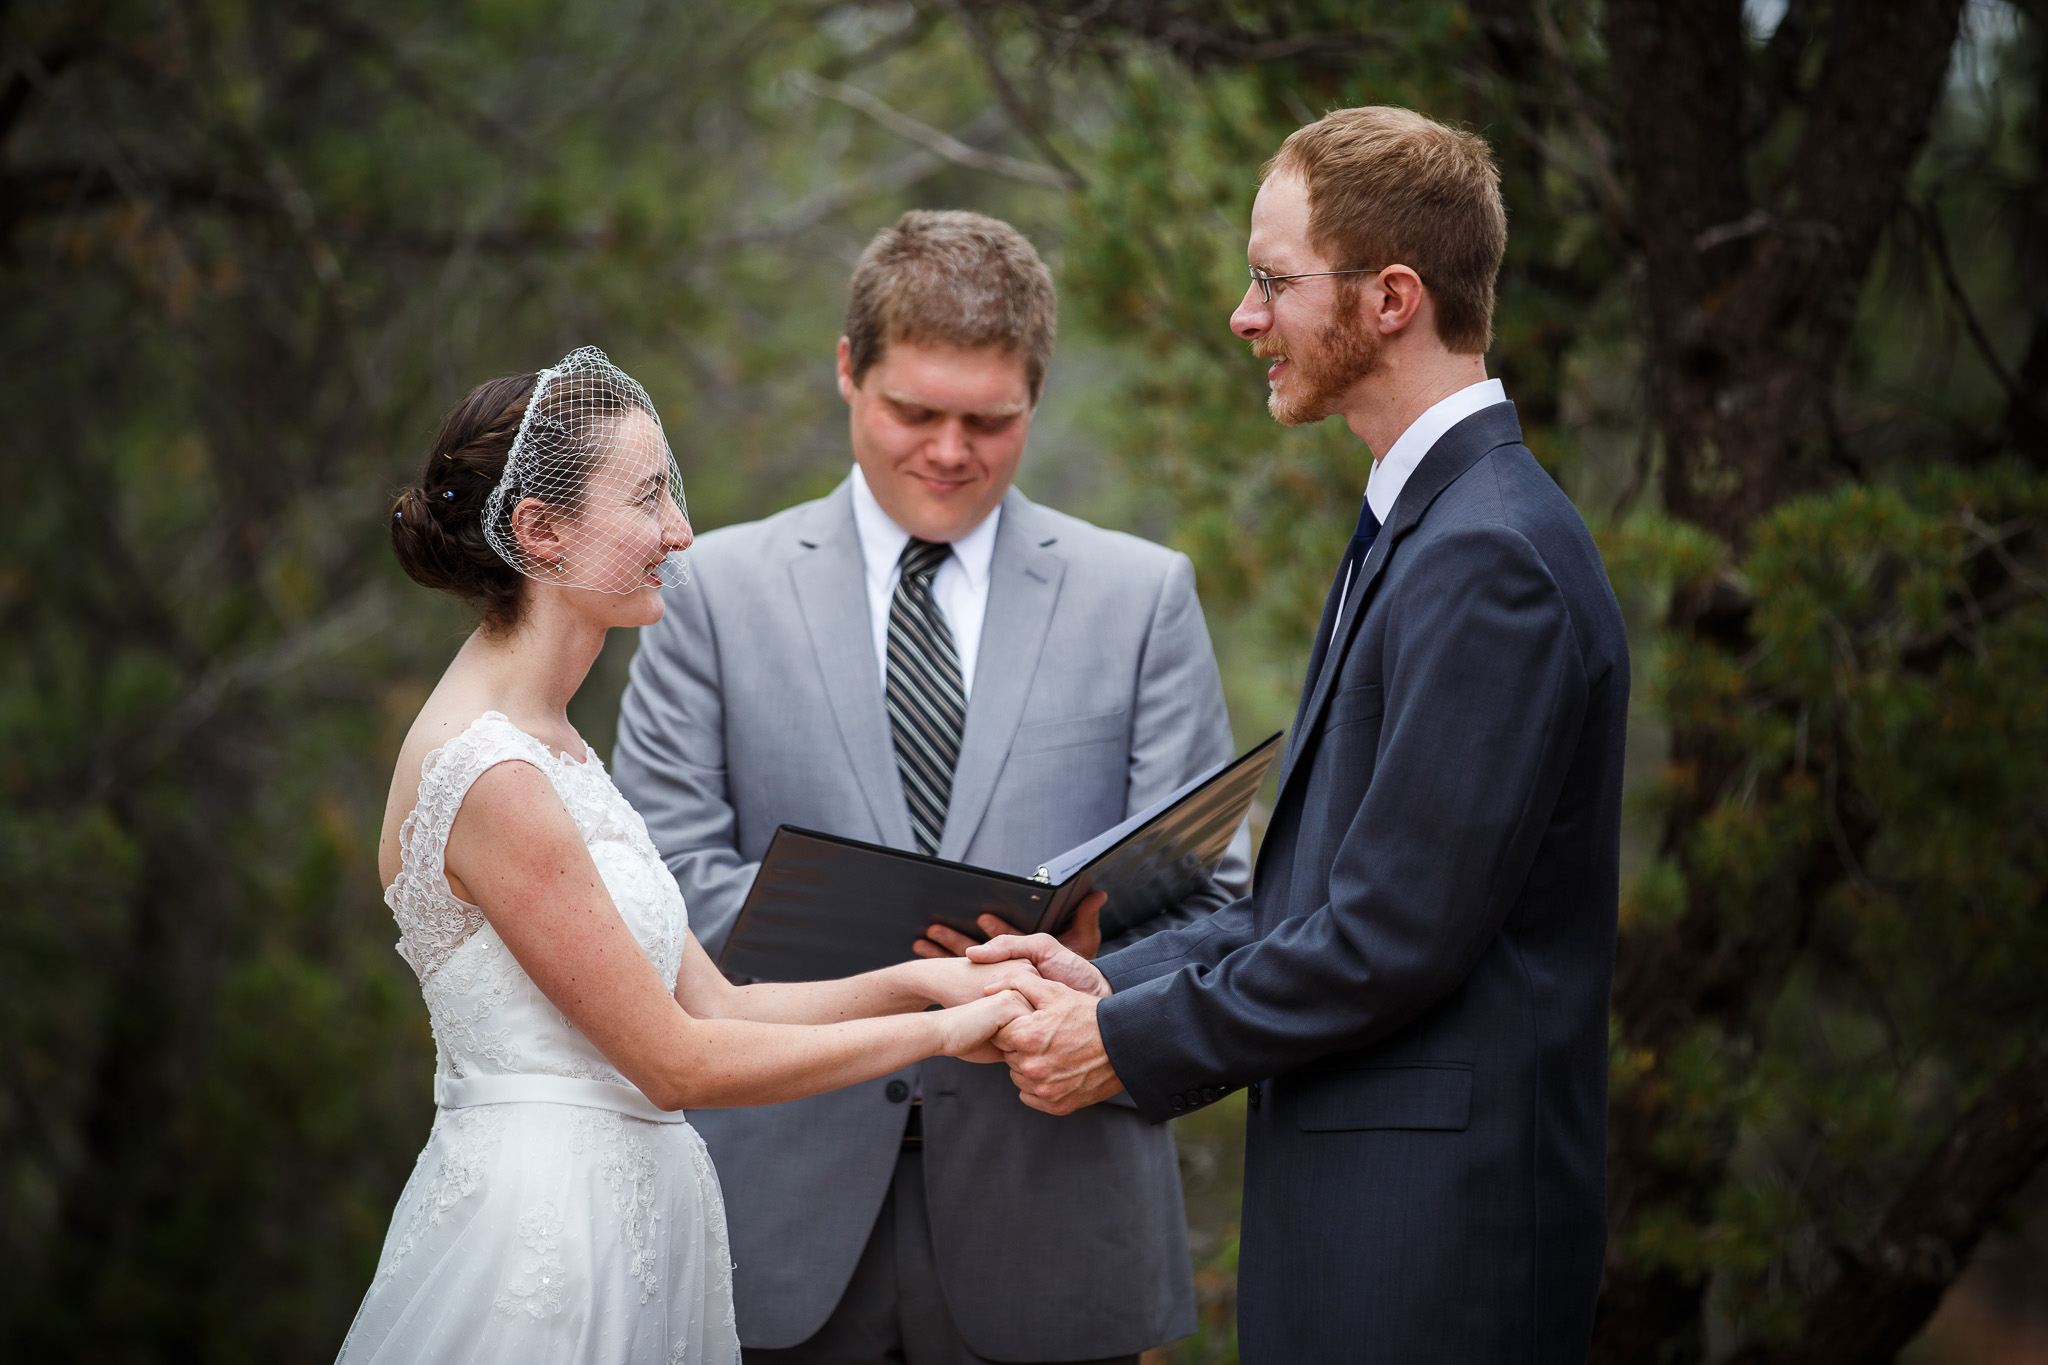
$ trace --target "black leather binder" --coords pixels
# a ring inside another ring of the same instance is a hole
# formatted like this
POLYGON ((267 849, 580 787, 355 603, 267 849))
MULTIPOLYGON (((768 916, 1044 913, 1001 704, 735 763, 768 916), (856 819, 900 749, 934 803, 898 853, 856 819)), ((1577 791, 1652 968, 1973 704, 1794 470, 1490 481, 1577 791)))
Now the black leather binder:
POLYGON ((1210 877, 1249 808, 1278 750, 1279 734, 1209 771, 1119 825, 1045 863, 1034 877, 1023 877, 785 825, 776 830, 718 964, 735 981, 831 980, 912 958, 911 946, 933 922, 948 925, 979 941, 978 915, 991 912, 1027 932, 1062 932, 1071 922, 1077 904, 1095 889, 1109 892, 1101 923, 1105 939, 1156 916, 1198 890, 1210 877))

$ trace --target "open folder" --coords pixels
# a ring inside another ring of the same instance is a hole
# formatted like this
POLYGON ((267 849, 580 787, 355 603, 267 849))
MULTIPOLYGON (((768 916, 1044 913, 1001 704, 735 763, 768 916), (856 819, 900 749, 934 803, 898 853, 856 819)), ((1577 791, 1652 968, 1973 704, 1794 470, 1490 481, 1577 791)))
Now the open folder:
POLYGON ((799 981, 838 978, 912 958, 911 946, 932 923, 946 924, 977 940, 984 938, 976 917, 991 912, 1025 932, 1062 932, 1070 925, 1078 903, 1095 889, 1108 892, 1101 928, 1105 939, 1163 913, 1201 888, 1210 878, 1266 775, 1282 737, 1277 733, 1243 755, 1210 770, 1124 822, 1048 861, 1028 878, 783 825, 773 838, 717 964, 734 980, 799 981))

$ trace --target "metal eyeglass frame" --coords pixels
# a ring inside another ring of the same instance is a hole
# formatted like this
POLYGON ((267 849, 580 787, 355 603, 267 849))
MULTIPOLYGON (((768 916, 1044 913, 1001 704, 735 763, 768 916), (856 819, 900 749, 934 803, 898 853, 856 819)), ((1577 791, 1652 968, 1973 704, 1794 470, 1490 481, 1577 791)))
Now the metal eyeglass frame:
POLYGON ((1381 273, 1385 267, 1275 275, 1265 273, 1253 265, 1248 269, 1252 281, 1259 286, 1264 304, 1270 305, 1272 300, 1272 285, 1277 282, 1304 278, 1362 273, 1374 274, 1381 273))

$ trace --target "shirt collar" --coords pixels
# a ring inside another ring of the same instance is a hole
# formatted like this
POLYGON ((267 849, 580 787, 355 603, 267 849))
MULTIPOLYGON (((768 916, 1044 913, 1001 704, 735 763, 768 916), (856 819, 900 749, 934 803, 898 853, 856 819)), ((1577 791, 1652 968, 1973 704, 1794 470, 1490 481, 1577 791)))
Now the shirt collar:
POLYGON ((1367 482, 1366 499, 1377 519, 1384 525, 1393 511, 1403 487, 1416 468, 1443 435, 1467 417, 1486 408, 1506 401, 1503 383, 1497 378, 1470 385, 1439 400, 1418 417, 1374 466, 1367 482))
MULTIPOLYGON (((894 571, 911 535, 893 521, 876 500, 859 465, 854 466, 850 477, 854 518, 866 569, 871 578, 884 583, 894 571)), ((985 588, 990 574, 995 541, 1002 508, 1000 502, 983 521, 952 543, 953 554, 976 591, 985 588)))

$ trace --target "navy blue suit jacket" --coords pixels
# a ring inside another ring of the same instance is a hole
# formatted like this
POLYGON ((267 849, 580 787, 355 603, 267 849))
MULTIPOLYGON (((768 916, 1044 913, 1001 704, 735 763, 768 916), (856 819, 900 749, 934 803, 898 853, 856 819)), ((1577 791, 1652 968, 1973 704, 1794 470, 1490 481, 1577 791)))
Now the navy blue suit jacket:
POLYGON ((1443 436, 1411 475, 1346 600, 1319 677, 1308 681, 1250 894, 1198 925, 1155 936, 1099 962, 1115 991, 1098 1008, 1107 1056, 1143 1114, 1159 1122, 1250 1084, 1238 1308, 1241 1350, 1248 1365, 1312 1362, 1583 1362, 1603 1260, 1607 1009, 1614 955, 1623 743, 1629 675, 1624 626, 1595 545, 1577 511, 1525 448, 1511 403, 1476 412, 1443 436))

